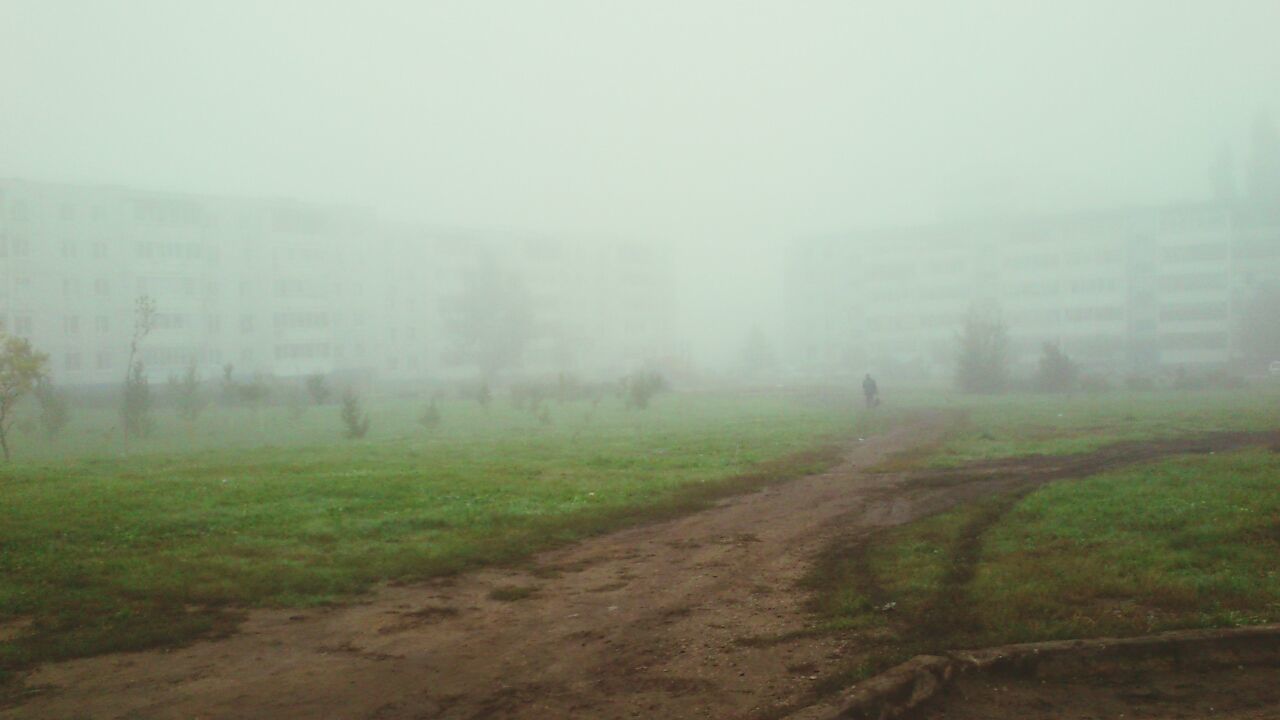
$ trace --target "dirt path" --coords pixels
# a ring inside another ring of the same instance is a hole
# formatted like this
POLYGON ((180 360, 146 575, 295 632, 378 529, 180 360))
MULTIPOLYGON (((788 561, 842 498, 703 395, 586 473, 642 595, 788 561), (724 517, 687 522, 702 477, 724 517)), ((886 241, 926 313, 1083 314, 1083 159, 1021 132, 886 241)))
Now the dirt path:
POLYGON ((1189 670, 1168 669, 1118 678, 1106 676, 1059 679, 1047 683, 1041 679, 1013 677, 964 677, 933 705, 917 715, 918 720, 985 720, 991 718, 1018 718, 1022 720, 1092 720, 1098 718, 1150 718, 1157 719, 1274 720, 1280 717, 1280 686, 1275 682, 1277 669, 1271 665, 1189 670))
POLYGON ((942 415, 924 415, 888 434, 853 444, 836 469, 729 500, 696 515, 618 532, 540 555, 522 569, 492 569, 415 585, 381 589, 366 603, 322 611, 253 613, 235 636, 175 650, 111 655, 41 667, 27 679, 28 688, 45 688, 22 705, 0 711, 0 718, 633 718, 746 718, 806 705, 822 672, 842 655, 836 638, 806 633, 805 596, 794 587, 813 559, 834 537, 902 523, 983 494, 1009 489, 1025 481, 1000 468, 963 482, 939 473, 935 483, 864 471, 893 454, 936 439, 948 425, 942 415))

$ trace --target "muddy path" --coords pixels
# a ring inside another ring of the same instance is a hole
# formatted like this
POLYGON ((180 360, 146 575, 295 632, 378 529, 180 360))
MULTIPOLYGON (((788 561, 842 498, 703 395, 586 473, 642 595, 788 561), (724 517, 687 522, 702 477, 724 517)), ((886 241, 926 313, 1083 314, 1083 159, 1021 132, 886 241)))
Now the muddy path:
MULTIPOLYGON (((490 569, 413 585, 382 588, 363 603, 319 611, 254 611, 234 636, 166 651, 119 654, 43 666, 27 676, 27 702, 0 711, 0 718, 634 718, 743 718, 781 715, 779 708, 801 708, 818 701, 819 678, 847 652, 838 638, 809 631, 805 594, 796 587, 815 557, 835 539, 900 524, 987 494, 1002 492, 1078 471, 1083 458, 1031 460, 1038 466, 992 463, 962 477, 959 470, 911 475, 867 472, 891 456, 940 438, 951 421, 941 414, 924 414, 884 435, 851 444, 837 468, 730 499, 695 515, 625 530, 539 555, 522 567, 490 569)), ((1242 435, 1191 447, 1174 443, 1151 454, 1135 451, 1132 462, 1177 452, 1208 452, 1262 441, 1242 435)))

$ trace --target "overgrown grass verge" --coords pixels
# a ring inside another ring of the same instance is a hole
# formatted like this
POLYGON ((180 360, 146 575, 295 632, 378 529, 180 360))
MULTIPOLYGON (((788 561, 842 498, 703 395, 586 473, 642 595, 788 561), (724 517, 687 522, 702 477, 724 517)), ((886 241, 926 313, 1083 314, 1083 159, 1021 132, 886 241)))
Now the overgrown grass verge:
POLYGON ((476 418, 469 434, 455 429, 449 437, 220 450, 17 465, 0 470, 0 504, 6 514, 0 532, 0 672, 12 673, 35 663, 178 643, 234 629, 242 609, 258 606, 308 606, 343 601, 382 581, 419 579, 492 563, 513 562, 539 550, 630 524, 667 518, 706 507, 720 498, 827 468, 839 459, 837 439, 862 430, 847 412, 781 398, 669 398, 643 414, 598 410, 591 426, 520 429, 496 410, 493 431, 476 418))
POLYGON ((1061 481, 1032 492, 993 497, 868 538, 854 539, 830 550, 809 578, 824 627, 853 636, 864 651, 826 681, 834 690, 920 653, 1011 643, 1080 637, 1137 635, 1175 629, 1232 626, 1280 621, 1280 454, 1266 448, 1224 454, 1180 457, 1078 480, 1061 481))

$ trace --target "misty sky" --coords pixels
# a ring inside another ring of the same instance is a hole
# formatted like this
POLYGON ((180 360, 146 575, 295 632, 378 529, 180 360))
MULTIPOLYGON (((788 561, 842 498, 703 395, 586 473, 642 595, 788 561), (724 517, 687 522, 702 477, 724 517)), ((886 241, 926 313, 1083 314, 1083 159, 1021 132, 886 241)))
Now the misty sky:
POLYGON ((723 248, 744 248, 724 268, 741 283, 754 283, 781 243, 802 234, 970 215, 1208 197, 1208 167, 1225 142, 1240 154, 1257 112, 1280 113, 1280 1, 1065 2, 560 2, 227 2, 0 0, 0 176, 126 184, 150 188, 340 201, 373 207, 386 216, 443 225, 625 237, 679 243, 704 262, 723 248))

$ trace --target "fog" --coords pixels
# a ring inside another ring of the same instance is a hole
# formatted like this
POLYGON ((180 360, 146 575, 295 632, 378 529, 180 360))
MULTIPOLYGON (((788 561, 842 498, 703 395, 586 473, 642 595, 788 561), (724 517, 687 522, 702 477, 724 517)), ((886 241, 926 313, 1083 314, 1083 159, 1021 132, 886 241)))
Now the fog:
MULTIPOLYGON (((194 242, 220 245, 247 281, 280 282, 247 248, 269 241, 270 228, 235 233, 218 217, 261 202, 325 209, 326 278, 365 263, 365 283, 421 267, 433 300, 402 309, 432 317, 408 330, 431 357, 415 373, 447 372, 438 347, 458 344, 440 314, 471 265, 455 258, 490 254, 518 275, 531 273, 518 248, 551 244, 562 274, 526 282, 565 293, 539 306, 538 328, 564 324, 558 307, 575 307, 575 328, 504 368, 514 374, 554 369, 557 343, 595 343, 594 328, 615 338, 616 351, 586 350, 573 368, 605 374, 662 358, 707 374, 739 369, 764 337, 772 375, 876 371, 937 376, 964 314, 988 293, 965 290, 924 301, 920 288, 947 284, 917 271, 925 258, 990 259, 1006 276, 995 300, 1026 348, 1054 339, 1106 371, 1127 372, 1134 361, 1134 310, 1072 300, 1061 307, 1025 307, 1017 273, 1059 264, 1079 247, 1101 247, 1101 272, 1058 278, 1063 292, 1125 294, 1106 277, 1134 252, 1106 253, 1140 237, 1159 258, 1179 258, 1177 247, 1280 241, 1274 221, 1240 210, 1274 203, 1279 169, 1271 120, 1280 110, 1280 3, 1234 2, 601 3, 27 2, 4 0, 0 11, 0 178, 21 183, 0 191, 0 231, 37 249, 84 241, 83 249, 22 271, 9 256, 6 323, 58 326, 44 336, 60 380, 74 383, 95 352, 89 339, 66 345, 72 316, 85 336, 95 311, 21 309, 59 295, 92 305, 93 270, 61 272, 58 263, 92 262, 97 243, 194 242), (119 214, 104 235, 82 214, 74 230, 4 212, 6 196, 40 207, 99 202, 105 187, 120 189, 135 207, 149 193, 216 199, 195 213, 222 229, 184 237, 119 214), (634 297, 608 279, 638 263, 654 278, 634 297), (903 321, 923 333, 895 346, 875 333, 903 321), (1020 232, 1050 243, 1053 252, 1023 252, 1020 232), (905 262, 862 247, 905 252, 914 269, 892 275, 905 262), (882 289, 845 292, 873 274, 882 289), (633 334, 625 310, 646 328, 633 334), (908 312, 880 312, 900 300, 908 312)), ((1156 328, 1176 340, 1153 365, 1226 362, 1241 352, 1233 328, 1245 302, 1235 269, 1225 268, 1221 328, 1156 328)), ((115 289, 108 334, 126 333, 133 292, 115 289)), ((1218 302, 1165 297, 1150 312, 1181 308, 1202 325, 1195 306, 1218 302)), ((1152 282, 1170 293, 1202 291, 1164 278, 1196 275, 1155 269, 1152 282)), ((163 314, 188 303, 152 289, 163 314)), ((295 325, 312 321, 294 307, 273 315, 295 325)), ((284 374, 326 367, 263 367, 284 374)), ((221 327, 246 312, 222 309, 221 327)), ((1255 284, 1278 275, 1264 263, 1255 284)), ((1113 279, 1131 289, 1132 273, 1113 279)))

